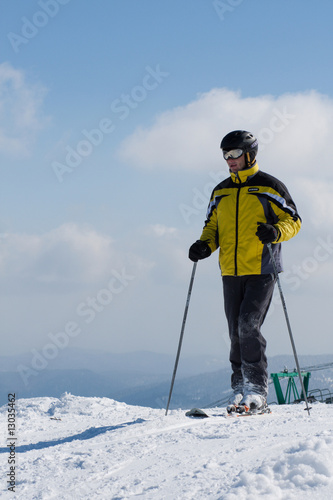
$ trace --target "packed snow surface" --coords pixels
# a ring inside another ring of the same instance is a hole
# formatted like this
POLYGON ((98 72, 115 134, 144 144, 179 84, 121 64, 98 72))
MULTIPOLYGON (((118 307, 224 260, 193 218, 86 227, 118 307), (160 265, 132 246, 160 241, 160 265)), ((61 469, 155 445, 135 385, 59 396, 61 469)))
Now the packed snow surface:
POLYGON ((169 500, 204 499, 252 500, 263 499, 311 499, 332 498, 333 484, 333 405, 314 403, 309 416, 303 405, 272 406, 272 414, 234 418, 225 416, 222 408, 208 410, 213 417, 199 420, 186 417, 184 410, 172 410, 165 417, 165 410, 131 406, 106 398, 87 398, 65 394, 61 399, 44 397, 16 400, 15 493, 8 491, 7 476, 9 467, 8 405, 1 407, 2 436, 1 457, 1 481, 0 496, 4 499, 90 499, 110 499, 115 500, 135 498, 169 500))

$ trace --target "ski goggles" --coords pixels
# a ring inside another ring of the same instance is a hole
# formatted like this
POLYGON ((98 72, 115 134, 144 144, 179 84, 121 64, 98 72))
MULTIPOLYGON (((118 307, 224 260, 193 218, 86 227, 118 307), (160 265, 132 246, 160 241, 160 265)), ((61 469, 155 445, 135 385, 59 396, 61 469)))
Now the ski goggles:
POLYGON ((223 156, 225 160, 232 159, 236 159, 240 157, 245 152, 241 149, 232 149, 234 150, 227 151, 223 150, 223 156))

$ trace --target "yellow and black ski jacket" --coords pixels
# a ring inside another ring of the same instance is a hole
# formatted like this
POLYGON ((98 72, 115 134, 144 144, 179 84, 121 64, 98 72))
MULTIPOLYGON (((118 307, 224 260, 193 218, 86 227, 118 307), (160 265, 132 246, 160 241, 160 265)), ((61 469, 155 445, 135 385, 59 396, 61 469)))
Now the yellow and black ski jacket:
POLYGON ((283 183, 269 174, 260 171, 257 162, 252 167, 240 171, 236 174, 231 172, 231 176, 215 187, 212 194, 207 213, 207 219, 200 239, 208 243, 213 253, 219 247, 219 263, 222 276, 256 275, 274 273, 267 245, 263 244, 256 235, 258 221, 274 225, 278 231, 278 238, 272 245, 273 253, 276 261, 278 272, 282 271, 281 254, 281 242, 288 240, 297 234, 301 226, 301 220, 294 203, 287 189, 283 183))

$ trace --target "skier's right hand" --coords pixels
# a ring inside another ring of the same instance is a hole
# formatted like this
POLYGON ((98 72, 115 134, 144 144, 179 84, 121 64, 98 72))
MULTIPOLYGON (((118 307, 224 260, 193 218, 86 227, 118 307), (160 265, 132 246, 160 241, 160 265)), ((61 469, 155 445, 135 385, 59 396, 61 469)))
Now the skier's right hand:
POLYGON ((211 255, 211 250, 207 242, 202 240, 198 240, 190 247, 189 252, 189 259, 194 262, 196 262, 199 260, 205 259, 211 255))

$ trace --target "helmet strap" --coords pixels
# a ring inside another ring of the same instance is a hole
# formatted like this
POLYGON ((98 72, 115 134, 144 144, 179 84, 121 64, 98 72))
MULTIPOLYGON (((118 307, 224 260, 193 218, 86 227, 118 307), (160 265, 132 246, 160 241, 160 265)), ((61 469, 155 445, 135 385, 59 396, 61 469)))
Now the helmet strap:
POLYGON ((247 152, 245 156, 246 158, 246 163, 248 168, 252 167, 254 165, 256 161, 256 159, 255 155, 251 162, 251 156, 250 152, 247 152))

